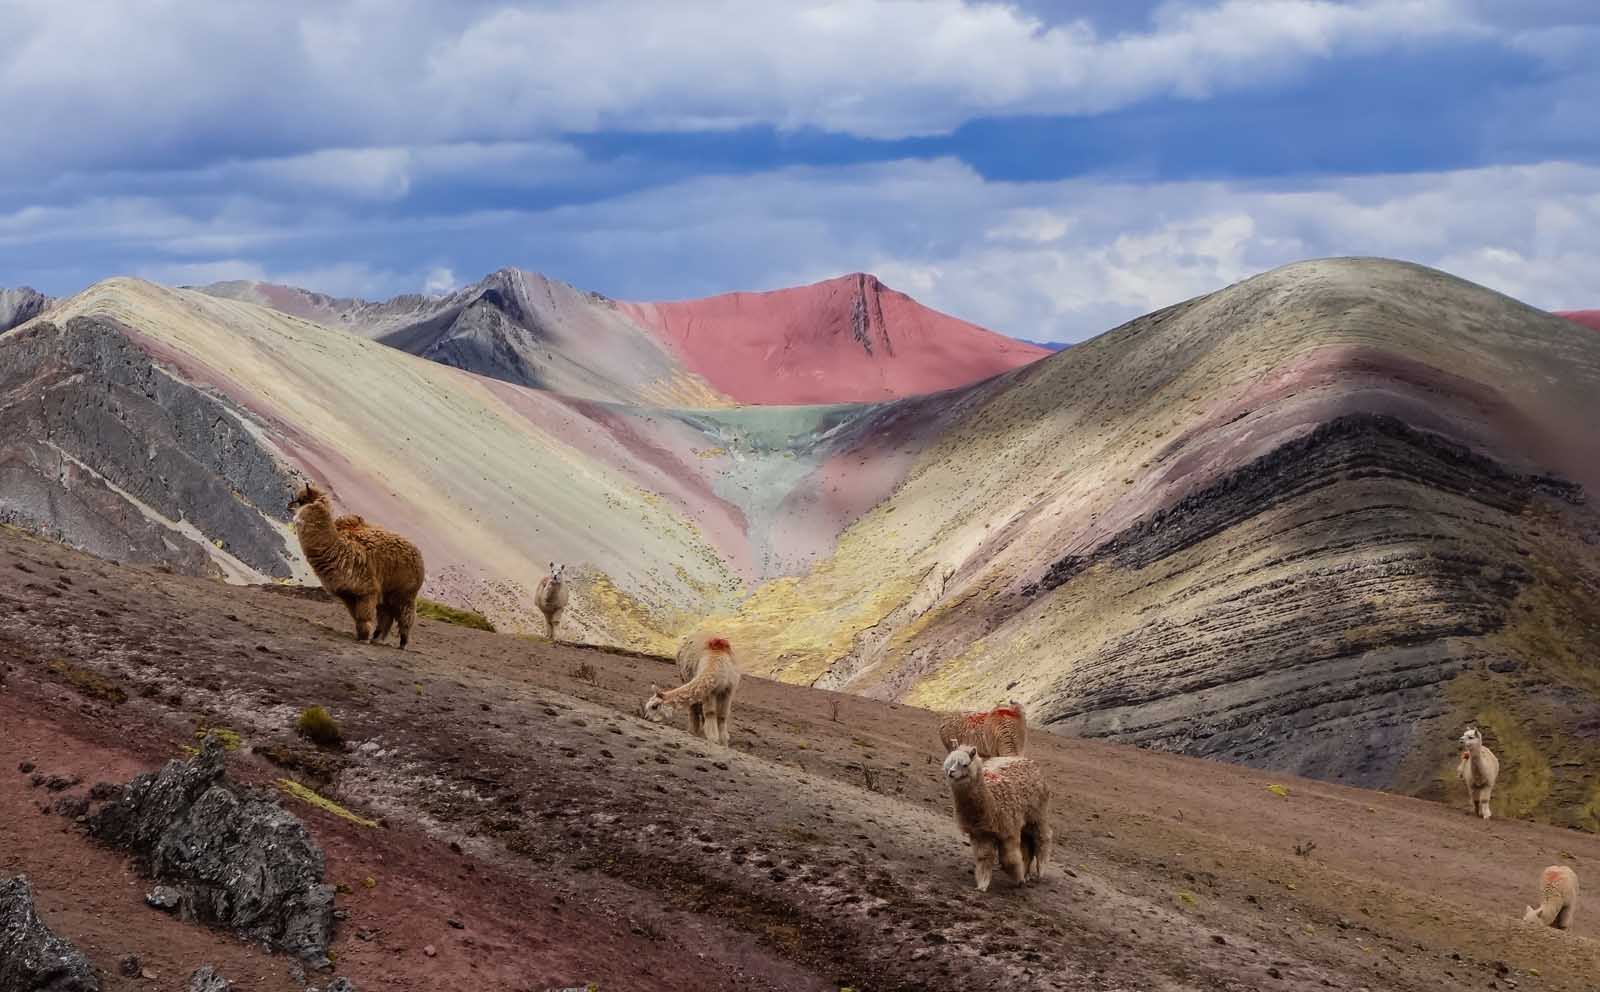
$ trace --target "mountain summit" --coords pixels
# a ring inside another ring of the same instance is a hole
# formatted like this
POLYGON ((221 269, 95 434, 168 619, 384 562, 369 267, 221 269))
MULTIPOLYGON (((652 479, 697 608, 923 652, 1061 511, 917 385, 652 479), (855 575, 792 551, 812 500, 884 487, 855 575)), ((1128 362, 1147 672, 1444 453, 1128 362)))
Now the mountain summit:
POLYGON ((1006 337, 931 309, 883 285, 874 275, 857 273, 801 287, 756 293, 735 293, 679 302, 617 302, 535 273, 507 267, 459 291, 438 298, 409 294, 381 303, 335 298, 290 287, 248 282, 219 283, 203 288, 211 295, 257 303, 322 324, 347 329, 421 357, 505 381, 594 400, 689 407, 880 402, 968 385, 1049 355, 1047 349, 1006 337))

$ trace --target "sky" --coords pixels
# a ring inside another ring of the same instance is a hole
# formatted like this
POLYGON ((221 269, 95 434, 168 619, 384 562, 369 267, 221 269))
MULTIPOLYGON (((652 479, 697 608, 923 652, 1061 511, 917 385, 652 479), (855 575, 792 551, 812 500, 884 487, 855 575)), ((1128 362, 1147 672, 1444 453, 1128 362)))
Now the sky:
POLYGON ((1081 341, 1132 317, 1300 258, 1376 254, 1429 264, 1548 309, 1600 307, 1600 4, 1589 0, 1036 0, 1006 4, 963 0, 447 2, 331 0, 235 6, 204 0, 0 0, 0 283, 65 296, 109 275, 132 274, 175 285, 255 278, 365 298, 456 289, 506 265, 532 270, 620 299, 657 300, 776 288, 864 270, 932 306, 1014 336, 1053 342, 1081 341))

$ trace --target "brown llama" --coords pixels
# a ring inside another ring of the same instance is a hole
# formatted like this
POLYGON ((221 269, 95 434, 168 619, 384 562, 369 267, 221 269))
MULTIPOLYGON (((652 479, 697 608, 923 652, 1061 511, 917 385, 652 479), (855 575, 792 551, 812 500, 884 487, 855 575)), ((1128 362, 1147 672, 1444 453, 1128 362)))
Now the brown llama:
POLYGON ((308 482, 290 504, 303 554, 325 589, 345 605, 355 622, 357 641, 384 641, 393 625, 398 627, 399 648, 406 648, 416 614, 416 599, 426 576, 423 558, 415 544, 354 514, 334 518, 328 495, 308 482))
POLYGON ((547 638, 554 642, 556 631, 569 600, 569 592, 564 583, 563 578, 565 565, 551 561, 549 574, 541 579, 537 588, 535 600, 536 606, 545 617, 547 628, 547 638))

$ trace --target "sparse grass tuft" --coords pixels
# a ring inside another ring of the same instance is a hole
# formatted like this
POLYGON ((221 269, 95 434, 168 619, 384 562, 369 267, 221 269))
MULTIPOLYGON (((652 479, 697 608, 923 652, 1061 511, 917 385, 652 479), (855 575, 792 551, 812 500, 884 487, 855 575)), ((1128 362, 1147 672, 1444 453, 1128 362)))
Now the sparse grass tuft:
POLYGON ((1289 788, 1280 784, 1272 784, 1265 787, 1267 791, 1281 798, 1288 798, 1290 794, 1289 788))
POLYGON ((841 703, 840 698, 833 698, 829 700, 830 712, 830 718, 832 722, 838 722, 841 703))
POLYGON ((63 659, 57 658, 48 663, 47 669, 71 686, 79 693, 90 698, 102 700, 117 705, 126 702, 128 698, 126 691, 114 680, 91 669, 75 665, 63 659))
POLYGON ((319 746, 329 748, 339 747, 343 742, 342 734, 337 723, 328 711, 320 705, 306 707, 300 714, 296 727, 298 733, 319 746))
POLYGON ((342 806, 306 787, 289 779, 279 779, 276 784, 284 793, 348 821, 364 827, 373 828, 379 826, 376 822, 359 816, 342 806))
POLYGON ((598 671, 592 663, 584 662, 573 667, 570 673, 573 678, 596 687, 600 686, 598 671))
POLYGON ((236 731, 226 727, 209 727, 201 723, 196 726, 195 738, 203 742, 207 736, 214 736, 226 751, 237 751, 242 743, 241 735, 236 731))
POLYGON ((1309 858, 1317 847, 1317 842, 1308 838, 1306 841, 1294 844, 1294 853, 1303 858, 1309 858))
POLYGON ((455 607, 419 596, 416 609, 418 616, 438 621, 495 633, 495 626, 483 615, 475 611, 455 607))

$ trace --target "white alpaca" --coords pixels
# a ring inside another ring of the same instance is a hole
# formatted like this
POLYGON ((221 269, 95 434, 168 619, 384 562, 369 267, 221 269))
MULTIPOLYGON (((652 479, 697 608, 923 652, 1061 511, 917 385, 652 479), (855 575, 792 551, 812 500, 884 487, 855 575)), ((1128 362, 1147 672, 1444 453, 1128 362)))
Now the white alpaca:
POLYGON ((1540 876, 1541 892, 1541 905, 1537 908, 1527 906, 1523 919, 1528 922, 1536 922, 1559 929, 1570 929, 1578 902, 1578 881, 1575 873, 1569 866, 1553 865, 1544 869, 1540 876))
POLYGON ((685 706, 689 712, 691 734, 728 747, 731 725, 731 704, 741 678, 729 642, 721 637, 698 635, 686 639, 678 654, 679 674, 686 681, 678 687, 664 691, 652 684, 652 694, 642 706, 642 714, 654 723, 673 717, 678 706, 685 706))
POLYGON ((1023 757, 982 758, 975 746, 966 745, 951 751, 942 766, 953 796, 958 827, 969 837, 974 857, 974 875, 978 891, 988 891, 995 855, 1016 883, 1041 879, 1052 854, 1053 830, 1050 824, 1050 791, 1037 765, 1023 757))
POLYGON ((565 565, 551 561, 549 574, 540 580, 536 593, 536 606, 545 617, 547 626, 547 638, 553 641, 564 610, 568 604, 569 594, 563 580, 565 565))
POLYGON ((1458 767, 1458 776, 1467 786, 1475 815, 1487 819, 1491 818, 1490 803, 1491 794, 1497 778, 1499 763, 1493 752, 1482 743, 1482 734, 1474 727, 1469 727, 1459 739, 1463 749, 1458 767))

